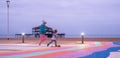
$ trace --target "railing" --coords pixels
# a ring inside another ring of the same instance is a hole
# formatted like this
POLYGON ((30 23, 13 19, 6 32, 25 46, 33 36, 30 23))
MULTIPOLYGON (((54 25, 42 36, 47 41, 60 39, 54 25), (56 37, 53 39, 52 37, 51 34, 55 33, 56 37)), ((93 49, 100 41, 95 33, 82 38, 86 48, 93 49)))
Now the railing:
POLYGON ((58 38, 65 38, 65 33, 61 33, 57 34, 58 36, 58 38))
MULTIPOLYGON (((33 39, 34 35, 32 34, 25 34, 25 38, 31 38, 32 37, 33 39)), ((22 34, 15 34, 15 38, 21 38, 22 36, 22 34)))

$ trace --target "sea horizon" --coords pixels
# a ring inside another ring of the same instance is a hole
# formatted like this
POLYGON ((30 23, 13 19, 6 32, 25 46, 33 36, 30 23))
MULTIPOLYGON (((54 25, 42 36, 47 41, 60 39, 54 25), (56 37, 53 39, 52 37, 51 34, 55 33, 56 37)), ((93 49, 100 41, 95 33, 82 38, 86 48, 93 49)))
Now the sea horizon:
MULTIPOLYGON (((120 38, 120 35, 84 35, 85 38, 120 38)), ((81 35, 65 35, 65 38, 81 38, 81 35)), ((8 35, 10 36, 6 35, 0 35, 0 38, 16 38, 16 36, 14 35, 8 35)), ((34 35, 30 35, 32 36, 24 36, 27 38, 35 38, 34 35)), ((18 38, 21 38, 21 36, 18 36, 18 38)))

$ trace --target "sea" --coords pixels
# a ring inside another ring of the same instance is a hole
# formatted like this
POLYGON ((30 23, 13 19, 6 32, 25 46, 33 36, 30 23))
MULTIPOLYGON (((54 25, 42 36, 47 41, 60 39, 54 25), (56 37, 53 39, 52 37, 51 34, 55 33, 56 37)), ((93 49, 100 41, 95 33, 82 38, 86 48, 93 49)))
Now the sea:
MULTIPOLYGON (((84 35, 84 38, 120 38, 120 35, 84 35)), ((17 38, 15 37, 20 38, 23 36, 10 35, 0 35, 0 38, 17 38)), ((65 35, 64 38, 81 38, 81 35, 65 35)), ((33 35, 29 36, 25 36, 23 37, 30 38, 35 38, 35 36, 33 35)))

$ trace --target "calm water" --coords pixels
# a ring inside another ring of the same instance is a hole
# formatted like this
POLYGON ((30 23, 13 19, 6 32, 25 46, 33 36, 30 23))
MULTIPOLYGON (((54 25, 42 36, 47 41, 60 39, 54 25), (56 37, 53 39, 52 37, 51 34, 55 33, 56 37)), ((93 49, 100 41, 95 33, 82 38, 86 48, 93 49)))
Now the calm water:
MULTIPOLYGON (((86 35, 83 37, 88 38, 120 38, 120 35, 86 35)), ((66 38, 81 38, 81 36, 79 35, 65 35, 66 38)), ((9 38, 7 37, 11 38, 15 38, 17 36, 13 35, 8 35, 10 36, 4 35, 0 35, 0 38, 9 38)), ((25 36, 28 37, 34 38, 34 35, 30 36, 25 36)), ((19 36, 17 37, 22 37, 20 36, 19 36)))

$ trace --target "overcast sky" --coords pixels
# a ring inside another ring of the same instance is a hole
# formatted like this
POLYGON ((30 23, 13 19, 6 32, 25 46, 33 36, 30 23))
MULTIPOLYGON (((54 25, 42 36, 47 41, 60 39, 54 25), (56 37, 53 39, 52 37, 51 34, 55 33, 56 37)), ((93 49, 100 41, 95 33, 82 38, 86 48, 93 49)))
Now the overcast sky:
MULTIPOLYGON (((120 35, 120 0, 10 0, 10 34, 22 33, 23 32, 28 33, 32 33, 32 27, 38 26, 40 25, 42 20, 48 21, 47 22, 47 26, 51 27, 54 29, 58 29, 59 31, 59 33, 65 33, 68 35, 80 35, 81 32, 84 32, 85 34, 94 35, 120 35)), ((7 34, 7 15, 6 0, 0 0, 0 35, 5 34, 7 34)))

